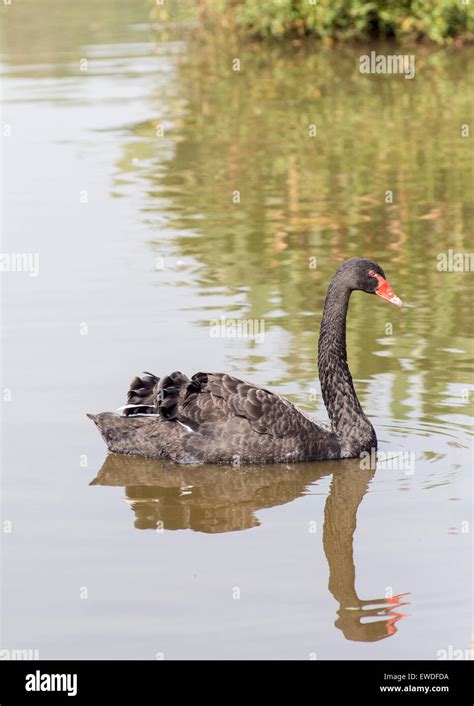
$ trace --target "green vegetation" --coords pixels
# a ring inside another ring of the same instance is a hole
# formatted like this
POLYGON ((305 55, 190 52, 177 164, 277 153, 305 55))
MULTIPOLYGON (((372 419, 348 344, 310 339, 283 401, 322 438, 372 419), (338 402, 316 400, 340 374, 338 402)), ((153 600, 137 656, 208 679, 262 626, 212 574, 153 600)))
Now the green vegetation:
POLYGON ((329 43, 333 41, 380 39, 396 38, 399 42, 428 40, 441 44, 460 43, 474 39, 474 14, 469 0, 381 0, 377 1, 359 0, 200 0, 202 21, 210 28, 220 25, 256 38, 274 38, 315 36, 329 43))

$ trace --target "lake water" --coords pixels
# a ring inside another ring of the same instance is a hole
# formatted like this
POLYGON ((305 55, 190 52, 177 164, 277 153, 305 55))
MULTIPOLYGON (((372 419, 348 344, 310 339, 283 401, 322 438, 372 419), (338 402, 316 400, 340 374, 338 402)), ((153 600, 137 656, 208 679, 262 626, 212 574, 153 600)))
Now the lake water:
POLYGON ((472 604, 472 272, 440 271, 443 253, 469 253, 473 211, 470 142, 462 132, 470 117, 468 76, 474 67, 473 49, 433 51, 416 48, 416 78, 360 75, 359 58, 368 48, 234 47, 228 35, 191 38, 178 13, 146 3, 44 1, 40 7, 29 1, 1 9, 7 20, 2 52, 3 114, 3 253, 31 253, 30 272, 3 272, 3 454, 2 649, 38 649, 40 658, 135 658, 432 659, 470 647, 472 604), (393 460, 405 452, 406 464, 379 463, 377 469, 361 469, 358 461, 241 468, 187 467, 109 455, 86 413, 115 409, 124 402, 129 381, 139 371, 227 371, 273 389, 324 419, 316 366, 317 335, 327 283, 340 260, 360 254, 378 262, 407 306, 400 310, 358 292, 352 298, 348 322, 348 359, 361 401, 377 431, 381 451, 393 460), (209 321, 223 317, 264 321, 264 340, 210 337, 209 321))

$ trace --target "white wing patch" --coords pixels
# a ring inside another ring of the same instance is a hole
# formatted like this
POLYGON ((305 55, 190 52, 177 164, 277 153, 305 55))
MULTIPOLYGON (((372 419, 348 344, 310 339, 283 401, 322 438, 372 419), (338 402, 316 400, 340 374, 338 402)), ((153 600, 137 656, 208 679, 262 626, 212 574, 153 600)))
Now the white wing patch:
POLYGON ((188 432, 193 432, 193 429, 189 426, 185 424, 178 420, 176 420, 178 423, 179 424, 186 429, 187 429, 188 432))

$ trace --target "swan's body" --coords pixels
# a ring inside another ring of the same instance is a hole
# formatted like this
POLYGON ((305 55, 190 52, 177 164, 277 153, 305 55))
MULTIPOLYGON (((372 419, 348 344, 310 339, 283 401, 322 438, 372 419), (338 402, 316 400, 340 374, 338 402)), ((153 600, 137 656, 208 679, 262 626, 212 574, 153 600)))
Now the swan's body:
POLYGON ((357 289, 377 294, 400 306, 400 301, 390 288, 380 267, 363 258, 354 258, 340 265, 331 281, 325 303, 318 347, 318 363, 322 393, 331 423, 330 428, 318 423, 299 410, 289 401, 267 390, 224 373, 198 373, 189 378, 179 371, 160 379, 149 373, 133 378, 123 416, 111 413, 89 415, 96 424, 110 451, 117 453, 152 458, 168 458, 181 463, 232 463, 236 465, 266 462, 291 462, 355 457, 376 447, 377 441, 374 429, 362 410, 354 389, 347 363, 345 336, 346 315, 351 291, 357 289))

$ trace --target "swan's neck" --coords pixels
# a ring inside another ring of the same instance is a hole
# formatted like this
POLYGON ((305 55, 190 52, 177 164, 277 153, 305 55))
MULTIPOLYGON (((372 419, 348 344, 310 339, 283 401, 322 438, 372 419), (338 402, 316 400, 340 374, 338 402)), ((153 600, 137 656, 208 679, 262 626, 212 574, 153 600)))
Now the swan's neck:
POLYGON ((356 394, 347 361, 346 346, 346 317, 351 291, 343 280, 336 274, 331 281, 325 301, 318 346, 318 361, 319 375, 323 399, 331 422, 332 428, 340 443, 342 456, 358 456, 361 452, 376 448, 376 437, 373 427, 365 415, 356 394))

